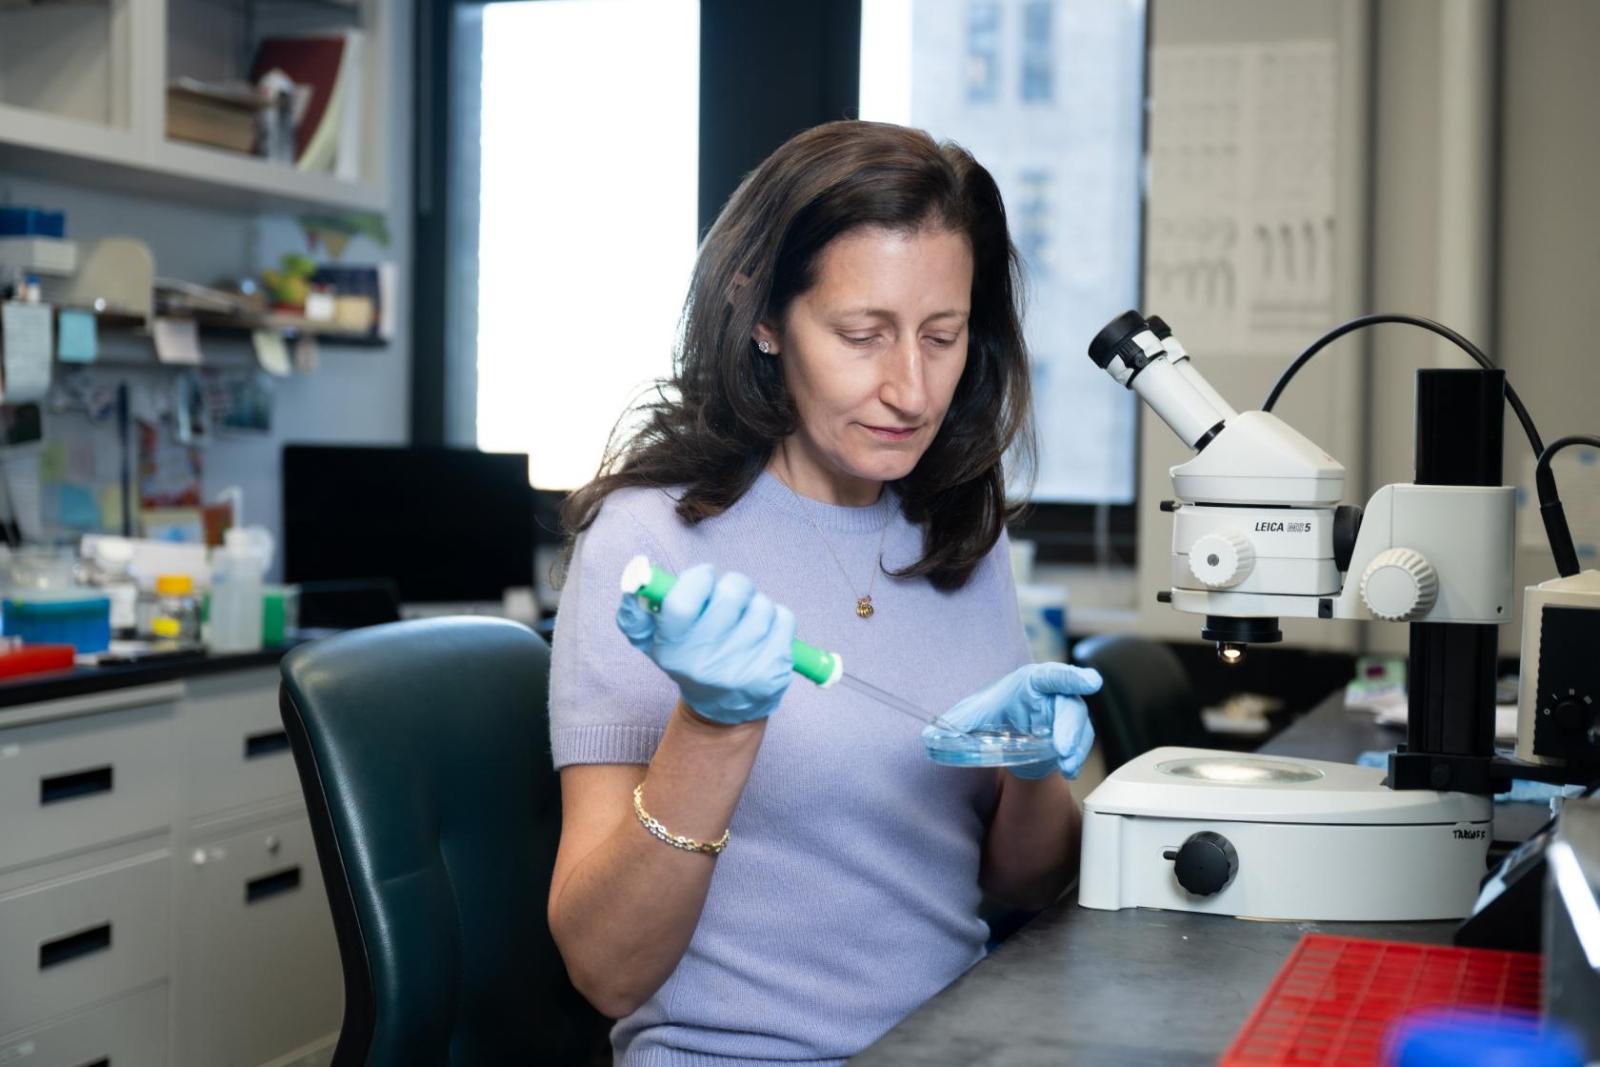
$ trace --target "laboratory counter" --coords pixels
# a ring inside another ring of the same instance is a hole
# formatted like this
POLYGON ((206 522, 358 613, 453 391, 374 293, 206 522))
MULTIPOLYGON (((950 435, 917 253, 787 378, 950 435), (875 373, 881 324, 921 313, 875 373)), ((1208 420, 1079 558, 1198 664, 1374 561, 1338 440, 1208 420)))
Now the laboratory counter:
MULTIPOLYGON (((1073 1064, 1155 1065, 1216 1063, 1302 935, 1311 932, 1444 944, 1450 942, 1455 922, 1369 923, 1264 922, 1182 912, 1148 910, 1096 911, 1080 908, 1073 891, 1030 922, 997 949, 851 1061, 852 1067, 906 1067, 953 1063, 1015 1067, 1073 1064)), ((1340 691, 1261 748, 1264 753, 1348 761, 1363 751, 1393 748, 1404 733, 1375 724, 1370 717, 1346 711, 1340 691)), ((1495 837, 1513 840, 1525 839, 1549 817, 1546 804, 1496 804, 1495 837)))
POLYGON ((293 645, 285 645, 244 653, 215 654, 203 652, 197 654, 155 658, 140 662, 98 666, 85 666, 63 671, 35 674, 0 680, 0 709, 98 693, 131 687, 275 665, 293 645))

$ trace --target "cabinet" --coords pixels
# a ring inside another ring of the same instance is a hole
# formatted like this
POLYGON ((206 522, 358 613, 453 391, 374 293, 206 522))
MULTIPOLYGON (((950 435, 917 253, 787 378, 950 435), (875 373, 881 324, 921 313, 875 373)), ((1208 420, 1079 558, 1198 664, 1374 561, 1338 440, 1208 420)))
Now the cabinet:
POLYGON ((159 687, 153 690, 127 690, 72 709, 83 712, 0 730, 0 812, 4 813, 6 832, 0 835, 0 871, 171 826, 175 813, 173 731, 178 687, 159 687))
POLYGON ((296 773, 277 710, 277 668, 263 666, 0 710, 0 914, 0 1062, 37 1067, 82 1067, 103 1062, 125 1067, 315 1067, 328 1061, 342 1016, 342 980, 335 936, 296 773))
POLYGON ((164 1067, 169 1063, 167 986, 159 985, 0 1040, 0 1063, 40 1067, 164 1067))
POLYGON ((186 778, 186 813, 193 823, 240 809, 299 798, 299 782, 277 704, 277 669, 264 669, 237 672, 189 681, 183 708, 184 771, 186 778))
POLYGON ((334 933, 308 824, 303 815, 192 843, 179 873, 184 942, 180 961, 178 1027, 185 1062, 223 1067, 264 1064, 286 1051, 324 1042, 331 1046, 342 1016, 342 984, 334 933))
POLYGON ((70 3, 49 0, 21 5, 0 2, 0 168, 123 192, 150 193, 234 208, 288 210, 331 208, 382 211, 387 205, 386 156, 393 4, 378 0, 96 0, 70 3), (353 177, 307 172, 248 155, 171 140, 166 136, 166 87, 170 77, 228 78, 246 76, 255 39, 267 33, 355 28, 362 34, 360 146, 362 165, 353 177))
POLYGON ((170 907, 171 853, 163 849, 115 865, 28 888, 0 898, 0 1034, 42 1023, 52 1015, 80 1009, 167 978, 170 968, 170 907))

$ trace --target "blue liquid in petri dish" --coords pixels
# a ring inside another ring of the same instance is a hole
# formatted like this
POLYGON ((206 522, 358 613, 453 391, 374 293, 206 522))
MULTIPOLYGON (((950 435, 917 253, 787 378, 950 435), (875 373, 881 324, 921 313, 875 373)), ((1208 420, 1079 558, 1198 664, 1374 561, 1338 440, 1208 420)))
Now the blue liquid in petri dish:
POLYGON ((1026 733, 1008 728, 962 732, 941 730, 931 731, 924 739, 928 757, 941 765, 960 767, 1001 767, 1020 766, 1055 761, 1057 756, 1051 737, 1026 733))

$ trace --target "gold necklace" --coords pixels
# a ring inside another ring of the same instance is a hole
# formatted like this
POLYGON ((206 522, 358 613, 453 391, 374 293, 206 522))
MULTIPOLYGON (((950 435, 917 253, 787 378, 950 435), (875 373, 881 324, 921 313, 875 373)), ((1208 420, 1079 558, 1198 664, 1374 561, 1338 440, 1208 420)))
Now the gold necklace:
MULTIPOLYGON (((882 554, 888 527, 892 519, 892 514, 885 518, 876 555, 876 562, 865 593, 856 599, 855 610, 857 617, 863 620, 871 618, 875 613, 871 595, 878 574, 882 569, 882 554)), ((819 525, 809 513, 804 501, 799 494, 784 482, 793 497, 802 515, 812 527, 833 559, 845 581, 847 588, 854 588, 847 570, 819 525)))

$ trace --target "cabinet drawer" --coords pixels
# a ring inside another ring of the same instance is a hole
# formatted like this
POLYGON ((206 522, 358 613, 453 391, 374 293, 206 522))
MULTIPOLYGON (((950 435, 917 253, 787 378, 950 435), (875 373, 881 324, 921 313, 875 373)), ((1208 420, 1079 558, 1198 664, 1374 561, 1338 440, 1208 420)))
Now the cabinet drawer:
POLYGON ((308 822, 300 818, 225 837, 195 848, 182 865, 184 926, 178 1026, 181 1062, 200 1064, 263 1064, 310 1045, 338 1031, 342 1015, 342 979, 335 935, 308 822))
POLYGON ((0 812, 4 812, 5 832, 0 834, 0 871, 170 827, 175 809, 173 734, 175 703, 159 703, 0 729, 0 812))
POLYGON ((170 852, 163 850, 64 879, 35 885, 0 898, 0 1033, 6 1033, 158 981, 169 974, 172 863, 170 852))
POLYGON ((278 707, 278 672, 273 669, 193 682, 183 706, 183 733, 186 739, 188 784, 187 817, 193 819, 301 794, 301 789, 278 707))
POLYGON ((0 1040, 0 1064, 13 1067, 168 1067, 168 988, 164 983, 132 995, 0 1040))

